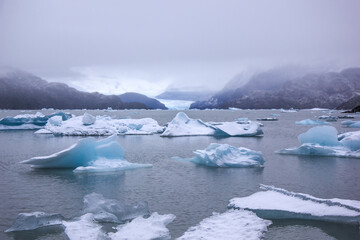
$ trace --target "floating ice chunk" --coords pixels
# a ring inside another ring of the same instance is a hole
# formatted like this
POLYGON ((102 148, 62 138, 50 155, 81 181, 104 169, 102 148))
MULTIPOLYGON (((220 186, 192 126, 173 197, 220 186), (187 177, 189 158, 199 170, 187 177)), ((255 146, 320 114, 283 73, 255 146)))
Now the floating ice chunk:
POLYGON ((107 116, 97 116, 95 120, 88 115, 84 114, 84 116, 78 116, 62 122, 61 126, 51 125, 53 124, 49 123, 44 128, 56 135, 88 136, 96 136, 107 135, 120 134, 124 135, 147 134, 161 133, 164 129, 153 119, 149 118, 137 119, 113 119, 107 116))
POLYGON ((343 127, 354 128, 360 128, 360 121, 355 121, 347 120, 349 121, 345 121, 341 122, 341 124, 343 127))
POLYGON ((97 240, 106 239, 106 235, 101 229, 101 225, 95 222, 94 223, 94 218, 93 214, 89 213, 82 216, 78 219, 74 221, 63 221, 62 224, 63 224, 65 228, 65 232, 67 236, 70 240, 97 240))
POLYGON ((63 217, 59 214, 49 214, 42 212, 34 212, 30 213, 20 213, 14 221, 11 227, 4 232, 7 232, 20 231, 37 229, 41 227, 55 225, 62 224, 62 219, 63 217))
POLYGON ((61 117, 62 120, 66 120, 71 118, 72 116, 71 114, 62 112, 58 112, 48 115, 43 115, 42 113, 38 112, 35 114, 30 114, 18 115, 14 117, 6 117, 0 120, 0 130, 17 129, 40 129, 46 124, 49 119, 55 116, 61 117))
POLYGON ((239 118, 235 120, 237 121, 236 122, 240 124, 249 124, 250 122, 248 118, 239 118))
POLYGON ((215 135, 216 129, 216 128, 198 119, 191 119, 184 113, 183 112, 179 112, 175 117, 168 125, 165 130, 161 135, 162 136, 170 137, 181 136, 202 135, 215 135))
POLYGON ((233 122, 212 122, 206 123, 198 119, 190 119, 184 112, 179 112, 174 119, 170 122, 161 136, 165 137, 186 136, 196 136, 201 135, 220 136, 255 136, 263 134, 259 124, 254 122, 250 122, 246 119, 241 119, 241 123, 233 122))
POLYGON ((119 223, 136 218, 136 217, 149 215, 150 214, 147 202, 143 201, 132 205, 127 205, 114 199, 107 199, 99 194, 94 193, 84 196, 84 213, 91 213, 94 215, 94 219, 98 222, 108 222, 119 223))
POLYGON ((123 225, 118 225, 116 233, 108 233, 109 239, 118 240, 142 240, 165 239, 170 239, 170 233, 166 226, 170 223, 175 219, 175 215, 171 214, 161 215, 155 212, 151 216, 147 218, 141 217, 136 218, 130 222, 123 225))
POLYGON ((305 119, 306 120, 298 121, 295 123, 298 125, 329 125, 329 123, 327 122, 317 120, 305 119))
POLYGON ((326 115, 322 116, 320 116, 317 118, 328 121, 329 122, 333 122, 337 121, 338 118, 334 116, 326 115))
POLYGON ((229 210, 223 214, 215 213, 210 217, 203 220, 196 226, 190 228, 185 232, 183 236, 179 237, 178 240, 195 240, 199 239, 216 240, 220 239, 235 240, 257 240, 262 238, 267 230, 267 226, 271 225, 271 221, 262 219, 256 216, 256 214, 252 212, 244 210, 229 210))
POLYGON ((349 132, 341 134, 338 137, 338 139, 341 143, 352 151, 356 151, 360 150, 360 131, 356 131, 352 132, 349 132))
POLYGON ((273 118, 268 117, 270 118, 258 118, 255 120, 260 121, 278 121, 278 118, 272 117, 273 118))
POLYGON ((276 188, 271 186, 261 185, 261 188, 266 191, 257 192, 247 197, 238 198, 234 198, 230 200, 229 208, 253 210, 259 217, 270 219, 298 219, 317 220, 353 224, 358 224, 360 220, 360 201, 339 199, 321 199, 305 194, 290 192, 284 189, 276 188))
POLYGON ((83 116, 82 121, 83 125, 91 125, 95 123, 96 119, 94 116, 85 112, 83 116))
POLYGON ((270 116, 279 117, 280 115, 281 114, 271 113, 270 116))
POLYGON ((310 129, 305 133, 299 135, 298 138, 302 145, 299 147, 284 149, 277 152, 283 154, 308 155, 326 156, 345 157, 360 158, 360 151, 354 151, 359 149, 358 148, 360 141, 360 135, 357 133, 348 133, 344 135, 340 135, 342 140, 343 141, 338 141, 337 131, 334 127, 328 126, 319 126, 310 129))
POLYGON ((212 143, 204 150, 198 150, 194 151, 195 157, 190 159, 185 159, 186 161, 190 161, 196 164, 209 166, 212 167, 259 167, 263 165, 264 161, 261 152, 257 152, 246 148, 237 148, 227 144, 222 144, 212 143))
POLYGON ((230 136, 235 137, 248 137, 262 135, 263 133, 262 129, 260 128, 260 124, 256 122, 251 122, 248 124, 239 124, 236 122, 221 122, 216 125, 217 131, 216 130, 216 135, 230 136))
POLYGON ((329 126, 321 126, 317 127, 314 127, 310 129, 306 132, 301 134, 298 136, 298 140, 303 144, 307 143, 314 144, 318 144, 324 146, 339 146, 341 145, 337 138, 337 136, 338 132, 337 132, 336 128, 329 126))
POLYGON ((294 113, 298 112, 298 110, 292 109, 287 109, 289 110, 284 109, 280 109, 281 112, 286 113, 294 113))
POLYGON ((142 167, 149 167, 152 165, 146 164, 140 164, 127 162, 124 158, 125 157, 125 153, 119 143, 115 141, 115 135, 98 141, 91 137, 83 139, 69 148, 49 156, 36 157, 20 162, 24 164, 29 164, 34 168, 71 168, 76 170, 75 172, 113 171, 130 169, 142 167))

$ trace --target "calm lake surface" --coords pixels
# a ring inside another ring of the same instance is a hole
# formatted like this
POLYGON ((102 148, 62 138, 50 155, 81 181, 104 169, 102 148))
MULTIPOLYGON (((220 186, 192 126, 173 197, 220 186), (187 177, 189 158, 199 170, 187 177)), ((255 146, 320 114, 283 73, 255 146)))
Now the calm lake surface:
MULTIPOLYGON (((296 113, 282 113, 278 110, 227 110, 199 111, 184 111, 191 118, 198 118, 204 121, 233 121, 237 118, 247 117, 251 120, 263 117, 270 117, 271 113, 280 114, 278 122, 263 122, 264 137, 240 137, 219 138, 203 136, 164 138, 157 135, 135 136, 118 136, 117 140, 125 150, 127 162, 150 163, 154 167, 108 174, 75 174, 70 170, 34 170, 28 165, 18 164, 23 160, 38 156, 48 155, 64 149, 77 142, 81 137, 59 137, 36 134, 32 130, 0 131, 0 239, 66 239, 66 235, 58 228, 7 234, 3 231, 9 228, 18 213, 40 211, 51 213, 59 213, 68 218, 81 215, 84 196, 93 192, 101 194, 105 197, 131 203, 144 200, 149 203, 150 211, 165 214, 171 213, 176 215, 176 219, 168 225, 172 238, 180 237, 189 227, 197 224, 203 219, 211 216, 213 212, 225 212, 229 199, 236 197, 244 197, 260 190, 259 184, 272 185, 292 191, 310 194, 322 198, 339 198, 360 200, 360 159, 277 155, 275 151, 283 148, 299 146, 297 136, 312 127, 296 125, 295 121, 327 115, 328 111, 303 110, 296 113), (213 142, 230 144, 237 147, 243 147, 262 152, 265 160, 265 168, 213 168, 172 160, 171 156, 192 157, 194 150, 203 149, 213 142)), ((359 229, 353 226, 315 221, 296 221, 283 220, 273 221, 264 239, 360 239, 359 229)), ((138 118, 149 117, 157 120, 162 125, 172 120, 178 111, 125 110, 127 111, 86 111, 94 115, 109 115, 113 117, 125 117, 138 118)), ((360 129, 342 128, 339 121, 331 124, 341 133, 360 129)), ((0 118, 25 113, 18 111, 1 111, 0 118)), ((85 111, 67 111, 81 116, 85 111)), ((46 115, 55 111, 40 111, 46 115)), ((341 113, 334 112, 335 117, 341 113)))

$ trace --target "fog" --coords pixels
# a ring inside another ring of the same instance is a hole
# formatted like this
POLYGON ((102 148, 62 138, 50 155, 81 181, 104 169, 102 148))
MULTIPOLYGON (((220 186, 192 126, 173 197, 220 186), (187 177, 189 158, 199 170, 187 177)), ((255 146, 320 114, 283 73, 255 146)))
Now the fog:
POLYGON ((350 66, 360 66, 360 0, 256 0, 251 1, 229 0, 225 1, 197 0, 168 1, 164 0, 145 1, 89 0, 0 0, 0 65, 16 67, 36 74, 47 80, 64 82, 81 90, 109 93, 122 93, 128 91, 135 91, 153 96, 169 88, 186 89, 220 89, 232 78, 242 73, 249 73, 287 64, 307 65, 338 70, 350 66))

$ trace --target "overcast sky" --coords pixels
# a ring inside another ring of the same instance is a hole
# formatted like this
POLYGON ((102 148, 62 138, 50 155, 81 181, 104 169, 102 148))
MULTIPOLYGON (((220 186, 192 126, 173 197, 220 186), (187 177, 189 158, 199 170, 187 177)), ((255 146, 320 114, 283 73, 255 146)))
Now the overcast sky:
POLYGON ((325 66, 340 68, 348 66, 360 66, 360 0, 223 0, 141 0, 0 0, 0 65, 12 66, 29 71, 51 81, 62 81, 81 90, 96 91, 107 93, 122 93, 128 91, 136 91, 153 96, 169 88, 219 89, 234 76, 245 71, 251 71, 289 64, 299 64, 325 66))

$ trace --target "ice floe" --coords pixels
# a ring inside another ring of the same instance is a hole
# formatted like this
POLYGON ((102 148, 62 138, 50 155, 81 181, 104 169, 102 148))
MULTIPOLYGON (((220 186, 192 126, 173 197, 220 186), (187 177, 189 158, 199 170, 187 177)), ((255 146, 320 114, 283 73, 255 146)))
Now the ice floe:
POLYGON ((264 160, 261 152, 254 151, 243 147, 238 148, 227 144, 222 144, 212 143, 204 150, 198 150, 194 151, 195 157, 188 159, 183 159, 174 157, 174 159, 193 162, 193 163, 212 167, 258 167, 263 166, 264 160))
POLYGON ((47 123, 50 118, 54 117, 61 118, 61 120, 67 120, 71 118, 72 114, 61 112, 57 112, 49 115, 45 115, 40 112, 35 113, 37 114, 27 114, 17 115, 13 117, 6 117, 1 119, 0 122, 0 130, 19 130, 36 129, 40 129, 44 127, 47 123))
POLYGON ((118 142, 115 139, 115 135, 98 141, 91 137, 86 138, 81 140, 77 143, 66 149, 52 155, 36 157, 22 161, 23 164, 29 164, 34 168, 70 168, 75 169, 74 172, 91 172, 114 171, 125 170, 143 167, 151 167, 151 164, 144 164, 132 163, 125 160, 125 152, 118 142))
POLYGON ((95 216, 93 217, 95 221, 100 222, 121 223, 127 220, 130 220, 140 216, 146 216, 150 214, 147 202, 143 201, 130 205, 125 204, 117 200, 113 199, 108 199, 104 198, 101 194, 92 193, 84 196, 84 206, 83 213, 91 213, 95 216))
POLYGON ((308 155, 323 156, 348 157, 360 158, 360 132, 351 132, 343 134, 338 136, 336 128, 329 126, 318 126, 310 129, 306 132, 298 136, 299 141, 302 145, 299 147, 289 148, 278 151, 278 153, 283 154, 308 155))
POLYGON ((46 132, 41 131, 36 133, 47 133, 51 132, 55 135, 80 136, 97 136, 118 134, 121 135, 139 135, 160 133, 163 132, 164 128, 160 126, 155 120, 151 118, 133 119, 114 119, 108 116, 97 116, 95 117, 86 113, 82 116, 77 116, 60 123, 54 124, 49 121, 45 126, 46 132))
POLYGON ((185 113, 179 112, 175 117, 168 125, 165 130, 160 136, 166 137, 185 136, 197 136, 201 135, 214 136, 255 136, 263 134, 259 124, 255 122, 247 122, 249 121, 239 123, 237 122, 212 122, 206 123, 198 119, 192 119, 188 117, 185 113))
POLYGON ((216 240, 220 239, 235 240, 243 239, 244 240, 257 240, 262 238, 267 230, 267 228, 271 223, 271 221, 262 219, 257 217, 255 213, 245 210, 239 209, 241 210, 228 210, 227 212, 220 214, 214 212, 212 216, 201 221, 197 226, 191 227, 185 232, 183 236, 179 237, 178 240, 195 240, 199 239, 216 240))
POLYGON ((291 192, 284 189, 272 187, 274 186, 261 185, 261 189, 266 190, 258 192, 246 197, 234 198, 230 200, 229 208, 251 210, 255 212, 259 217, 269 219, 294 219, 317 220, 342 223, 354 224, 358 224, 360 220, 360 201, 340 199, 325 199, 317 198, 307 194, 291 192))
POLYGON ((4 232, 8 232, 19 231, 29 230, 33 230, 42 227, 62 224, 62 221, 63 217, 59 214, 50 214, 42 212, 34 212, 30 213, 22 213, 18 214, 11 227, 4 232))
POLYGON ((76 219, 68 221, 63 221, 62 223, 65 228, 65 233, 70 240, 99 240, 106 239, 106 234, 101 230, 102 226, 94 221, 93 218, 93 214, 89 213, 88 213, 76 219))
POLYGON ((356 121, 348 120, 349 121, 345 121, 341 122, 341 124, 343 127, 354 128, 360 128, 360 121, 356 121))
POLYGON ((318 119, 324 120, 330 122, 334 122, 338 120, 338 118, 334 116, 328 115, 322 115, 324 116, 319 116, 318 119))
POLYGON ((163 240, 171 238, 170 233, 166 226, 170 223, 175 219, 175 215, 169 214, 161 215, 155 212, 147 218, 142 217, 138 217, 134 219, 130 222, 122 225, 120 225, 116 228, 117 232, 113 233, 107 233, 111 240, 144 240, 163 239, 163 240))
POLYGON ((297 125, 329 125, 329 123, 327 122, 322 121, 318 120, 306 119, 305 120, 299 121, 296 122, 297 125))

